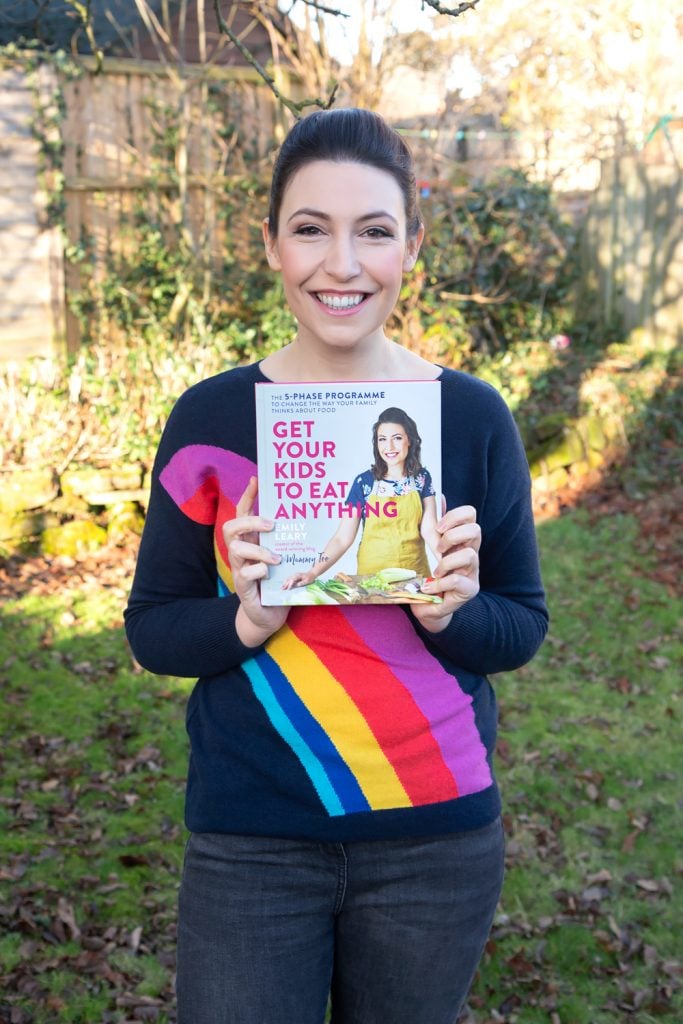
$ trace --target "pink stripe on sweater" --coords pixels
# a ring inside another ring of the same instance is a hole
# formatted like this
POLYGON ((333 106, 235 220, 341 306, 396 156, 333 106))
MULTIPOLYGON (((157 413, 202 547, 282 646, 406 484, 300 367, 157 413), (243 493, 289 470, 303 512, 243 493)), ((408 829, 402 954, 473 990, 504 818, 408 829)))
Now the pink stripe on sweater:
POLYGON ((381 658, 409 692, 429 723, 433 737, 439 745, 443 758, 455 777, 460 796, 482 791, 493 784, 485 748, 476 726, 471 697, 464 692, 455 680, 426 649, 407 618, 392 607, 367 606, 343 609, 345 616, 359 637, 381 658))

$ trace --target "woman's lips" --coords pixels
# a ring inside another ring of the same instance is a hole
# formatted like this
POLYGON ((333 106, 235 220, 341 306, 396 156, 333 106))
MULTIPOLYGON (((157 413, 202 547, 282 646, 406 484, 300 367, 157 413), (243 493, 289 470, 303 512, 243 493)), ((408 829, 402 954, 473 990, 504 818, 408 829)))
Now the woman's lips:
POLYGON ((313 296, 318 304, 324 308, 327 313, 336 316, 350 315, 362 307, 368 298, 370 293, 360 292, 347 293, 341 294, 337 293, 313 292, 313 296))

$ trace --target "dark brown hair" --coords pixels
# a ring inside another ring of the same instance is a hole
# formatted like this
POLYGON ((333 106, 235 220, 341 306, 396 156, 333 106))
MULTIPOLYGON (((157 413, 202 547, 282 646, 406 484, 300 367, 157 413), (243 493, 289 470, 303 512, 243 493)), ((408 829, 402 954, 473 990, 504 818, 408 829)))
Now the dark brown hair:
POLYGON ((402 409, 395 407, 390 407, 381 413, 372 430, 374 463, 371 468, 374 478, 378 480, 383 479, 388 470, 388 466, 380 454, 377 439, 379 427, 386 423, 395 423, 403 427, 406 433, 409 445, 409 449, 404 468, 405 476, 415 476, 422 469, 421 456, 421 441, 415 421, 402 409))
POLYGON ((271 185, 268 224, 269 232, 274 239, 277 235, 280 209, 287 185, 298 170, 309 163, 320 160, 366 164, 387 172, 394 177, 403 194, 408 238, 416 237, 422 223, 417 203, 415 175, 412 155, 404 139, 378 115, 368 110, 357 108, 347 108, 315 112, 298 121, 292 128, 282 144, 274 168, 271 185))

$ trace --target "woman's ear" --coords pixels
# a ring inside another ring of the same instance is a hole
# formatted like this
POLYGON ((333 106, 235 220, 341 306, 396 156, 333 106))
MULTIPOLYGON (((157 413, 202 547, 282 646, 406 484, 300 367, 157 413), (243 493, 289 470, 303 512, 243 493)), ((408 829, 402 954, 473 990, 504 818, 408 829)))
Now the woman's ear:
POLYGON ((404 271, 411 271, 416 263, 424 236, 424 226, 421 224, 416 234, 408 238, 406 244, 406 250, 403 263, 403 267, 404 271))
POLYGON ((279 255, 277 244, 277 238, 272 237, 270 231, 268 218, 264 218, 262 225, 262 231, 266 255, 268 263, 271 269, 278 271, 281 269, 281 265, 279 255))

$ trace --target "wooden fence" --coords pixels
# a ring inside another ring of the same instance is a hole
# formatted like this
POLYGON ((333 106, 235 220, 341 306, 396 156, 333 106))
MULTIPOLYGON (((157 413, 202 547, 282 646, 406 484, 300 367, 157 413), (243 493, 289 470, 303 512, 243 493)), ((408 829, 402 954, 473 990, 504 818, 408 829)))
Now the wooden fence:
MULTIPOLYGON (((18 68, 0 68, 0 359, 17 359, 47 353, 64 338, 64 286, 60 232, 46 224, 44 202, 38 181, 39 146, 32 134, 32 121, 34 114, 34 89, 29 87, 24 73, 18 68)), ((40 91, 43 81, 36 79, 35 90, 40 91)))
MULTIPOLYGON (((99 74, 92 59, 81 58, 81 74, 60 83, 47 65, 33 79, 18 66, 0 66, 0 349, 0 360, 52 354, 65 343, 72 350, 80 344, 78 322, 68 311, 65 294, 79 290, 79 267, 64 259, 61 232, 48 226, 39 173, 41 145, 31 129, 36 110, 54 106, 54 92, 60 84, 67 111, 62 124, 65 222, 69 243, 86 242, 96 266, 103 267, 108 255, 126 245, 121 227, 141 200, 149 206, 173 207, 173 217, 202 259, 218 255, 226 240, 218 206, 230 176, 244 170, 244 156, 266 157, 284 130, 283 115, 270 91, 250 68, 219 67, 208 70, 188 65, 180 76, 174 68, 150 61, 108 58, 99 74)), ((654 165, 633 157, 606 164, 585 225, 583 270, 588 292, 592 292, 606 321, 618 319, 626 330, 639 326, 679 337, 683 323, 683 195, 680 166, 673 159, 654 165)))
POLYGON ((282 114, 270 90, 251 68, 217 67, 204 71, 188 65, 180 76, 175 69, 152 61, 107 59, 102 72, 97 73, 93 60, 81 58, 81 74, 59 82, 51 68, 41 68, 38 83, 16 67, 0 69, 0 284, 5 291, 0 313, 0 360, 52 354, 65 343, 70 350, 79 345, 79 327, 65 300, 65 293, 79 289, 79 267, 64 259, 60 232, 46 227, 45 196, 39 180, 40 140, 34 139, 31 124, 36 109, 50 101, 50 93, 61 87, 66 111, 62 125, 64 223, 69 244, 85 242, 96 266, 123 244, 120 227, 140 200, 150 206, 175 204, 175 214, 185 236, 198 251, 221 247, 221 232, 217 228, 216 197, 224 191, 227 179, 244 169, 244 155, 265 158, 283 129, 282 114))
POLYGON ((673 158, 665 163, 651 164, 639 157, 628 157, 604 164, 600 185, 590 207, 584 231, 583 267, 586 292, 593 292, 605 322, 617 322, 626 332, 643 326, 657 335, 680 340, 683 336, 683 171, 673 158))

